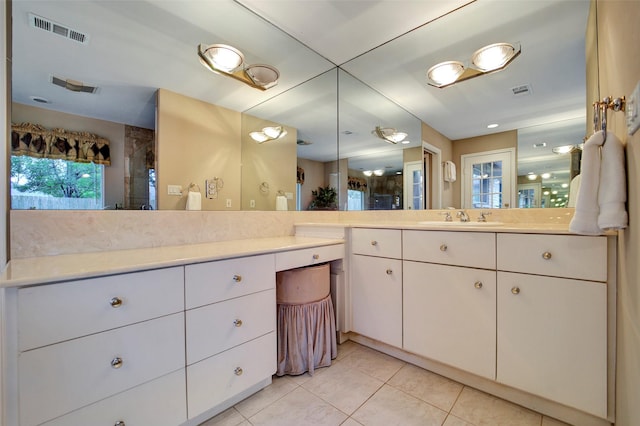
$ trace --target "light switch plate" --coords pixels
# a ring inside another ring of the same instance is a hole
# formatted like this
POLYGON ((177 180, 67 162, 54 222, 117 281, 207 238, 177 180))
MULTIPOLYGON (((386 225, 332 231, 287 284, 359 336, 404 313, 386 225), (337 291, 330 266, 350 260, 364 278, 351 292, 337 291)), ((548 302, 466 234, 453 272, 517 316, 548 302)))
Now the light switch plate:
POLYGON ((182 194, 182 186, 180 185, 169 185, 167 186, 168 190, 168 195, 172 195, 181 196, 182 194))
POLYGON ((627 126, 628 134, 633 135, 637 131, 640 126, 639 106, 638 103, 640 99, 640 80, 636 86, 633 92, 627 101, 625 106, 626 110, 627 126))

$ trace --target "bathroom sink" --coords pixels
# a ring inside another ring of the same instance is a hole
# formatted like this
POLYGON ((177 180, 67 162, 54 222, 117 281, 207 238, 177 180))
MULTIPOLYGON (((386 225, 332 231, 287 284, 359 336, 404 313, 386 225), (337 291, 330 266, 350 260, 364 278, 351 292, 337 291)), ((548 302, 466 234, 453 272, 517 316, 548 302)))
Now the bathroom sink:
POLYGON ((472 221, 467 222, 455 221, 448 222, 443 220, 438 221, 422 221, 418 222, 419 225, 432 226, 460 227, 488 226, 499 226, 503 225, 503 222, 491 221, 484 222, 472 221))

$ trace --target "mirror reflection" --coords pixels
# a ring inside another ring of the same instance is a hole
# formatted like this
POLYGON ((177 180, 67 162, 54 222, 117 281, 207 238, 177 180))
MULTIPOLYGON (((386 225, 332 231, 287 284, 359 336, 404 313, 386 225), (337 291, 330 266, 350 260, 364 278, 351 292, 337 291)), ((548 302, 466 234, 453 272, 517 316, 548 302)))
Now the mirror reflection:
MULTIPOLYGON (((500 203, 499 207, 558 207, 569 205, 568 188, 579 164, 579 151, 540 158, 542 142, 548 150, 559 144, 579 146, 585 134, 585 33, 589 1, 474 2, 338 66, 234 1, 192 2, 186 8, 182 2, 74 2, 56 1, 14 1, 13 36, 12 123, 33 123, 49 130, 58 129, 96 134, 110 141, 110 166, 90 162, 92 170, 58 173, 79 176, 73 184, 94 195, 93 204, 73 208, 185 209, 190 189, 200 191, 202 210, 304 210, 314 205, 313 193, 324 187, 336 189, 335 207, 343 210, 459 207, 464 203, 462 155, 505 149, 517 151, 517 164, 512 167, 515 184, 513 203, 500 203), (476 48, 498 41, 517 42, 523 51, 505 70, 441 88, 426 85, 426 70, 447 59, 459 60, 466 66, 476 48), (215 42, 233 44, 242 50, 248 63, 268 63, 281 71, 278 84, 263 92, 207 71, 198 61, 196 46, 215 42), (33 26, 33 15, 85 34, 89 43, 73 42, 33 26), (206 105, 174 123, 176 107, 170 102, 163 104, 160 93, 175 94, 206 105), (268 127, 282 127, 288 133, 282 138, 259 143, 248 135, 268 127), (457 167, 457 179, 446 181, 444 164, 450 161, 457 167), (404 140, 393 143, 388 139, 395 133, 406 133, 404 140), (238 33, 238 27, 250 28, 261 37, 238 33), (133 18, 142 14, 148 17, 143 24, 133 18), (493 121, 501 125, 496 129, 486 129, 493 121), (172 28, 183 28, 177 37, 172 28), (203 132, 184 132, 186 127, 203 132), (36 49, 42 55, 28 55, 36 49)), ((38 198, 52 198, 42 188, 29 190, 26 183, 37 178, 17 162, 12 168, 12 208, 52 208, 34 202, 38 198)))

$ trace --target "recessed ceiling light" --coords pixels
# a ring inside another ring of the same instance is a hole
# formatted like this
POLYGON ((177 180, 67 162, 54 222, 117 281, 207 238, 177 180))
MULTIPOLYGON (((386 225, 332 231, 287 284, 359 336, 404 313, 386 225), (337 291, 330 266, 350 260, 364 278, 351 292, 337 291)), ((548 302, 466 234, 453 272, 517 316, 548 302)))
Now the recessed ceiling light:
POLYGON ((400 143, 403 144, 409 144, 412 143, 408 140, 404 140, 400 143))
POLYGON ((541 174, 541 177, 544 179, 548 179, 552 176, 551 175, 550 173, 545 173, 541 174))
POLYGON ((31 96, 30 99, 35 102, 42 103, 50 103, 50 101, 44 98, 37 96, 31 96))
POLYGON ((494 123, 492 124, 487 125, 487 128, 490 129, 496 128, 500 125, 496 123, 494 123))

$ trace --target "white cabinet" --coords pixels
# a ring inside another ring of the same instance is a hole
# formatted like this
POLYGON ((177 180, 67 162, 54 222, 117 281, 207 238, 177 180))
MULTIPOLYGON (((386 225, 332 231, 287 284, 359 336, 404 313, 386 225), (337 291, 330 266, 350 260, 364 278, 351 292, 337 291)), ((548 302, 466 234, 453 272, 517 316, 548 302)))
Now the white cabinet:
POLYGON ((382 342, 398 347, 402 347, 402 287, 401 230, 354 228, 352 232, 352 249, 354 254, 351 258, 352 331, 382 342))
POLYGON ((476 374, 494 380, 495 376, 496 271, 408 261, 403 261, 403 285, 404 349, 417 354, 476 374))
POLYGON ((498 235, 498 266, 505 271, 522 271, 531 273, 498 272, 497 359, 497 381, 604 418, 607 416, 607 294, 606 271, 606 237, 552 236, 524 235, 498 235), (519 247, 518 257, 512 254, 519 247), (576 276, 584 280, 569 279, 576 276), (558 265, 551 263, 558 258, 558 265))
POLYGON ((490 269, 495 269, 496 264, 495 241, 495 234, 482 232, 434 231, 405 230, 402 235, 403 259, 434 263, 490 269))
POLYGON ((187 381, 187 418, 192 419, 272 376, 275 372, 277 363, 276 332, 275 258, 273 254, 211 262, 185 266, 186 332, 187 381))

